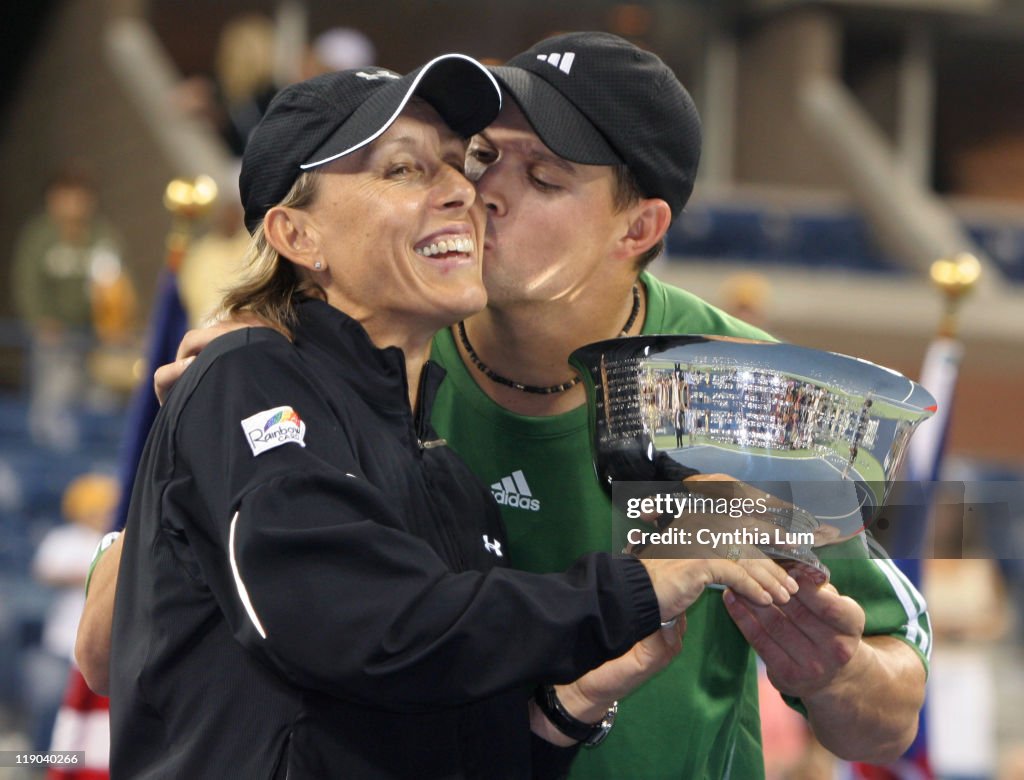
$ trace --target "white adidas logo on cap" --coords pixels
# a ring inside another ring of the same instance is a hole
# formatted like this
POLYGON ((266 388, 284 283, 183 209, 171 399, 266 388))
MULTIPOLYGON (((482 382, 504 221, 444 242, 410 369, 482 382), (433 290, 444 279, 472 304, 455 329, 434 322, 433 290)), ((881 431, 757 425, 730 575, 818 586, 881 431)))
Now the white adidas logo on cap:
POLYGON ((358 71, 355 75, 358 77, 368 80, 376 80, 381 78, 394 79, 398 79, 401 77, 394 73, 384 70, 379 70, 374 73, 369 73, 362 71, 358 71))
POLYGON ((557 68, 566 74, 570 73, 575 57, 575 52, 566 52, 564 53, 538 54, 537 59, 545 62, 557 68))

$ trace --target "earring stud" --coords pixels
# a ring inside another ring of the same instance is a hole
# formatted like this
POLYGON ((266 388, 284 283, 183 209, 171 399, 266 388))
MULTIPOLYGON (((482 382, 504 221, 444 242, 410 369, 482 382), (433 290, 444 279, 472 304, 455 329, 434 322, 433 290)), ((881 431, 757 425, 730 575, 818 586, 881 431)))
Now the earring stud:
POLYGON ((322 262, 320 261, 315 261, 314 265, 314 269, 318 271, 322 269, 322 262))

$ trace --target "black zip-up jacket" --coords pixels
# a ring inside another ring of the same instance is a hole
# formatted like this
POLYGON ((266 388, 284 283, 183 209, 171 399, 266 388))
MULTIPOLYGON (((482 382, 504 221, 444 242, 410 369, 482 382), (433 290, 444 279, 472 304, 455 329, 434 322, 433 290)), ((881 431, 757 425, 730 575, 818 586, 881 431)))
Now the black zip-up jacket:
POLYGON ((319 300, 301 302, 294 342, 269 329, 240 330, 219 339, 205 349, 176 386, 154 425, 136 479, 118 581, 113 631, 111 701, 113 779, 186 778, 496 778, 529 776, 531 748, 527 705, 529 689, 538 681, 568 681, 628 648, 658 626, 658 603, 640 562, 599 554, 587 556, 565 575, 538 575, 507 569, 504 533, 493 497, 429 428, 430 402, 442 371, 429 363, 423 373, 416 421, 410 412, 403 354, 397 348, 375 349, 360 324, 319 300))

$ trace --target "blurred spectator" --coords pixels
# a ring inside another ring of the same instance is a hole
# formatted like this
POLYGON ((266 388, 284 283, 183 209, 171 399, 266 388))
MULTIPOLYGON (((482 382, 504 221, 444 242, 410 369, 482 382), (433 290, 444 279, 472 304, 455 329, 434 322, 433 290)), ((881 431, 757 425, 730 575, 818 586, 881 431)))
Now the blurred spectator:
POLYGON ((52 178, 45 192, 45 212, 31 220, 22 230, 15 249, 13 280, 15 307, 30 333, 31 348, 29 428, 35 443, 64 451, 76 448, 78 441, 78 430, 74 412, 83 400, 87 401, 94 392, 87 381, 86 360, 98 334, 109 339, 125 330, 135 304, 132 286, 122 266, 118 236, 105 218, 99 214, 96 187, 88 170, 79 163, 68 163, 52 178))
POLYGON ((758 327, 766 329, 767 310, 771 292, 771 284, 763 274, 755 272, 737 272, 726 277, 720 286, 718 296, 719 306, 728 313, 758 327))
POLYGON ((307 48, 302 70, 302 80, 328 72, 374 65, 376 60, 376 50, 371 40, 359 30, 345 27, 333 27, 319 34, 307 48))
MULTIPOLYGON (((276 32, 274 21, 260 12, 247 12, 234 17, 227 22, 219 37, 212 76, 195 76, 182 80, 174 94, 175 104, 187 114, 207 119, 219 133, 233 154, 240 157, 248 138, 279 88, 285 85, 275 83, 276 32)), ((306 48, 296 69, 301 80, 327 72, 373 65, 376 57, 375 47, 366 35, 353 28, 333 27, 318 35, 306 48)))
POLYGON ((960 780, 979 780, 996 776, 998 755, 997 710, 1001 682, 995 668, 997 642, 1007 635, 1010 623, 1006 591, 996 562, 985 548, 986 504, 974 504, 968 491, 984 483, 938 482, 931 529, 932 557, 923 561, 923 592, 929 604, 935 640, 928 686, 929 756, 938 777, 960 780))
POLYGON ((999 767, 999 771, 997 777, 998 780, 1024 780, 1024 744, 1012 744, 1005 749, 1000 756, 999 767))
POLYGON ((275 30, 272 20, 263 14, 252 11, 230 19, 220 34, 215 60, 213 76, 195 76, 182 81, 174 96, 176 104, 188 114, 209 120, 235 155, 240 156, 250 133, 259 121, 278 87, 274 82, 275 30))
POLYGON ((190 327, 198 327, 207 322, 220 306, 223 291, 234 284, 244 271, 244 260, 251 238, 244 225, 243 214, 238 194, 221 192, 212 214, 212 221, 207 232, 192 243, 178 272, 178 286, 180 295, 188 316, 190 327))
POLYGON ((54 720, 62 699, 71 663, 78 623, 84 603, 84 588, 93 554, 103 534, 111 525, 119 491, 115 477, 99 474, 87 474, 74 479, 63 493, 62 512, 65 523, 54 527, 44 537, 33 560, 33 574, 37 580, 55 589, 55 595, 45 619, 40 647, 26 656, 25 697, 32 720, 31 735, 35 751, 48 749, 54 720))

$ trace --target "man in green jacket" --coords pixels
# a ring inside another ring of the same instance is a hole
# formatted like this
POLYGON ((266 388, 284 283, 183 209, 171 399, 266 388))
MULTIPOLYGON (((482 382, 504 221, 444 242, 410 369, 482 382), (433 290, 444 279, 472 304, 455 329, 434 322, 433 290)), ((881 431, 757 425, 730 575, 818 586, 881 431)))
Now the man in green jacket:
POLYGON ((48 184, 45 195, 45 211, 28 222, 19 235, 15 250, 12 280, 15 307, 30 335, 30 431, 36 444, 66 450, 76 447, 78 438, 74 409, 87 393, 86 357, 94 344, 93 291, 96 284, 121 274, 119 242, 112 227, 97 211, 97 194, 91 176, 80 166, 69 164, 60 169, 48 184))

